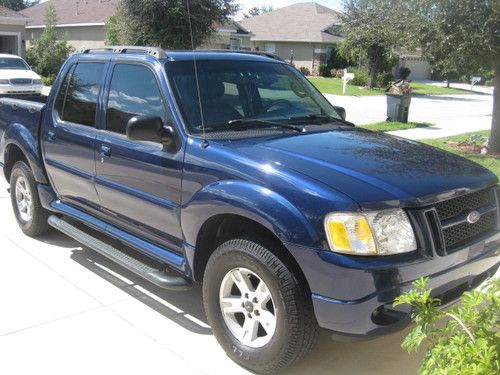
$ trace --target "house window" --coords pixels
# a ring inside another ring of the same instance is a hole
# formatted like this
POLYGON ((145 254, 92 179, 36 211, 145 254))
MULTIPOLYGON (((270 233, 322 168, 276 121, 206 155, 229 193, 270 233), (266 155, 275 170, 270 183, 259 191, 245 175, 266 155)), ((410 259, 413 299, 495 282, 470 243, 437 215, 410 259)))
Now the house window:
POLYGON ((241 50, 241 39, 237 38, 230 38, 230 50, 234 50, 238 51, 241 50))
POLYGON ((266 44, 265 42, 265 52, 274 53, 276 52, 276 45, 275 43, 271 43, 267 42, 266 44))

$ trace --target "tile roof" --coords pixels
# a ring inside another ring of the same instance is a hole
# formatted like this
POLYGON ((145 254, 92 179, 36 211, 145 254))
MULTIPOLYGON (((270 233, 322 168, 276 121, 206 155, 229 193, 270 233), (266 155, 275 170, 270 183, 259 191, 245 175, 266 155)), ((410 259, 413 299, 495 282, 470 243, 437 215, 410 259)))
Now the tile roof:
POLYGON ((240 21, 241 25, 253 34, 252 40, 257 41, 274 41, 334 43, 340 40, 340 37, 324 31, 332 26, 341 24, 340 13, 336 11, 313 2, 306 2, 304 3, 298 3, 240 21))
POLYGON ((0 6, 0 17, 16 18, 23 19, 27 19, 27 17, 20 13, 5 7, 4 6, 0 6))
POLYGON ((47 6, 52 5, 55 7, 59 24, 97 23, 104 23, 108 21, 111 16, 115 15, 117 11, 116 6, 120 0, 51 0, 38 4, 23 10, 22 14, 29 17, 32 21, 27 26, 35 26, 44 25, 44 17, 47 6))

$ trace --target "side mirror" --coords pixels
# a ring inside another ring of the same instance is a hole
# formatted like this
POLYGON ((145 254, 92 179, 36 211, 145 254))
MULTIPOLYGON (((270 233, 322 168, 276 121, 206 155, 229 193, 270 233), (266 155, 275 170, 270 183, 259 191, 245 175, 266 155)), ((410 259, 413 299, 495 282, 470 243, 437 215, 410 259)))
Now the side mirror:
POLYGON ((131 118, 127 123, 126 132, 127 138, 134 140, 147 141, 159 142, 164 144, 168 147, 175 144, 175 132, 171 126, 164 126, 163 121, 160 117, 145 115, 139 115, 131 118))
POLYGON ((334 106, 334 108, 340 117, 345 121, 346 119, 346 112, 345 108, 336 106, 334 106))

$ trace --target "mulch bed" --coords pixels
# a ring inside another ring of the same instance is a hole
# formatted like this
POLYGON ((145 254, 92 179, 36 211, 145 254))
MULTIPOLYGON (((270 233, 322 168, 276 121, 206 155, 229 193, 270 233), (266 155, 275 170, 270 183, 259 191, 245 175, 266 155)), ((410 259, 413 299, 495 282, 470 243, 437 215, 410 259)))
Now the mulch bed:
POLYGON ((485 147, 484 145, 480 145, 473 143, 446 142, 445 144, 449 147, 450 147, 461 152, 469 154, 474 154, 480 156, 485 156, 489 157, 500 158, 500 153, 487 153, 485 154, 481 152, 485 147))

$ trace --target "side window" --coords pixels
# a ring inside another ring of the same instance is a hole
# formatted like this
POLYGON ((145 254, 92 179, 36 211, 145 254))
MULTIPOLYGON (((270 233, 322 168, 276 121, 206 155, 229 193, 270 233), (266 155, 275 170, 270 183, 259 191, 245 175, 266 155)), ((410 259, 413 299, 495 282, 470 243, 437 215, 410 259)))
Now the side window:
POLYGON ((69 70, 66 75, 63 82, 62 83, 59 92, 58 92, 55 104, 55 110, 58 114, 61 119, 63 118, 64 106, 64 105, 66 98, 67 91, 69 84, 69 80, 70 80, 76 65, 73 65, 69 70))
POLYGON ((74 69, 66 76, 58 96, 55 107, 59 114, 62 120, 87 126, 95 127, 95 123, 98 98, 103 79, 104 67, 104 63, 78 63, 74 69))
POLYGON ((130 118, 139 115, 148 115, 155 116, 165 119, 166 113, 162 99, 160 90, 154 75, 148 68, 142 66, 132 65, 115 65, 111 82, 106 114, 106 130, 121 134, 126 134, 126 126, 130 118))

